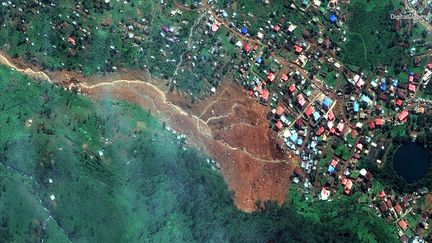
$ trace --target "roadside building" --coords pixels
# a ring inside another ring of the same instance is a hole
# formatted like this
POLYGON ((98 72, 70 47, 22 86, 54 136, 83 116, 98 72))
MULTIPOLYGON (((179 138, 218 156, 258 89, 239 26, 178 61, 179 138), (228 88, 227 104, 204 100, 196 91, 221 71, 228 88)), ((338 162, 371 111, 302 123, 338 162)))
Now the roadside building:
POLYGON ((399 121, 402 122, 406 122, 407 120, 408 115, 409 115, 408 111, 404 110, 397 115, 399 116, 397 116, 399 121))
POLYGON ((325 110, 328 110, 331 106, 333 102, 331 99, 332 98, 326 97, 325 98, 323 102, 323 106, 325 110))
POLYGON ((276 114, 280 116, 282 115, 285 110, 282 106, 279 105, 276 110, 276 114))
POLYGON ((273 72, 269 72, 267 77, 270 82, 274 82, 273 81, 275 78, 276 77, 274 73, 273 72))
POLYGON ((397 223, 400 228, 404 231, 407 229, 408 225, 406 221, 402 219, 403 220, 399 220, 398 223, 397 223))

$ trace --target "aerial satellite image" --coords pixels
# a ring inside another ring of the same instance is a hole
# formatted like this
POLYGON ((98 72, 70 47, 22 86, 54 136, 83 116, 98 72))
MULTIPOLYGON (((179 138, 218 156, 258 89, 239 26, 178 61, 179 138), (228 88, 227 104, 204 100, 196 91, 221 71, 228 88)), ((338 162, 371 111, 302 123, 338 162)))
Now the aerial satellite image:
POLYGON ((0 0, 0 242, 169 242, 318 242, 432 242, 432 140, 432 0, 0 0))

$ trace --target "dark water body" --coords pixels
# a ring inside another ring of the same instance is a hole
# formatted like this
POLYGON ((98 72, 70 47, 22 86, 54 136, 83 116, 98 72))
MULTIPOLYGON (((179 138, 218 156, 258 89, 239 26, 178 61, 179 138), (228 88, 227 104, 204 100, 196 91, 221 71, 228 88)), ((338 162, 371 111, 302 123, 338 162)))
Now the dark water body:
POLYGON ((424 177, 428 170, 430 166, 430 157, 427 150, 421 145, 413 142, 411 142, 400 146, 396 151, 393 158, 393 167, 397 174, 403 177, 408 183, 414 182, 424 177))

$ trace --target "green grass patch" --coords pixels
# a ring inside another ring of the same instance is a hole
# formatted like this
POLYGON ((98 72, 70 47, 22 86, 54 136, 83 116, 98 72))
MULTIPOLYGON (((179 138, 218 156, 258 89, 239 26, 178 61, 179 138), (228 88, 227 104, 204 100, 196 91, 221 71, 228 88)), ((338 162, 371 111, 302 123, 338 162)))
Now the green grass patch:
POLYGON ((348 160, 351 154, 351 148, 344 144, 339 144, 335 150, 335 154, 344 160, 348 160))

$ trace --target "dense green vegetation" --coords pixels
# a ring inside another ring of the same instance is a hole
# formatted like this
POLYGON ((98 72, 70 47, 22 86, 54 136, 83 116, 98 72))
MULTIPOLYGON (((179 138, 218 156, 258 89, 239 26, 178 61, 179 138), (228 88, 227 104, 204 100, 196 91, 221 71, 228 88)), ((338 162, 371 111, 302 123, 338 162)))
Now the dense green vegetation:
MULTIPOLYGON (((212 163, 206 163, 206 158, 189 148, 168 131, 147 112, 136 106, 111 100, 108 93, 106 99, 94 102, 45 82, 38 84, 8 69, 0 67, 0 89, 2 93, 0 100, 0 213, 0 241, 30 242, 43 240, 50 242, 82 241, 95 242, 193 241, 206 242, 264 242, 268 240, 296 242, 360 241, 366 231, 367 239, 392 239, 375 222, 355 227, 357 220, 373 220, 368 216, 362 219, 347 218, 353 221, 345 227, 338 227, 344 222, 329 209, 333 204, 324 205, 318 204, 315 212, 318 216, 323 206, 323 216, 313 218, 302 216, 286 205, 281 208, 269 203, 262 211, 250 214, 241 212, 234 207, 232 196, 222 178, 214 169, 212 163), (49 198, 55 194, 55 201, 49 198)), ((340 217, 345 212, 355 216, 356 206, 349 202, 335 205, 340 217)))
POLYGON ((372 0, 366 2, 362 0, 355 0, 346 5, 343 10, 347 15, 346 43, 336 40, 341 45, 341 49, 340 57, 345 63, 357 66, 367 70, 373 70, 379 65, 387 65, 395 68, 396 73, 400 72, 404 64, 407 64, 409 56, 404 47, 409 40, 409 36, 393 30, 393 21, 389 16, 397 9, 399 1, 390 1, 372 0))

